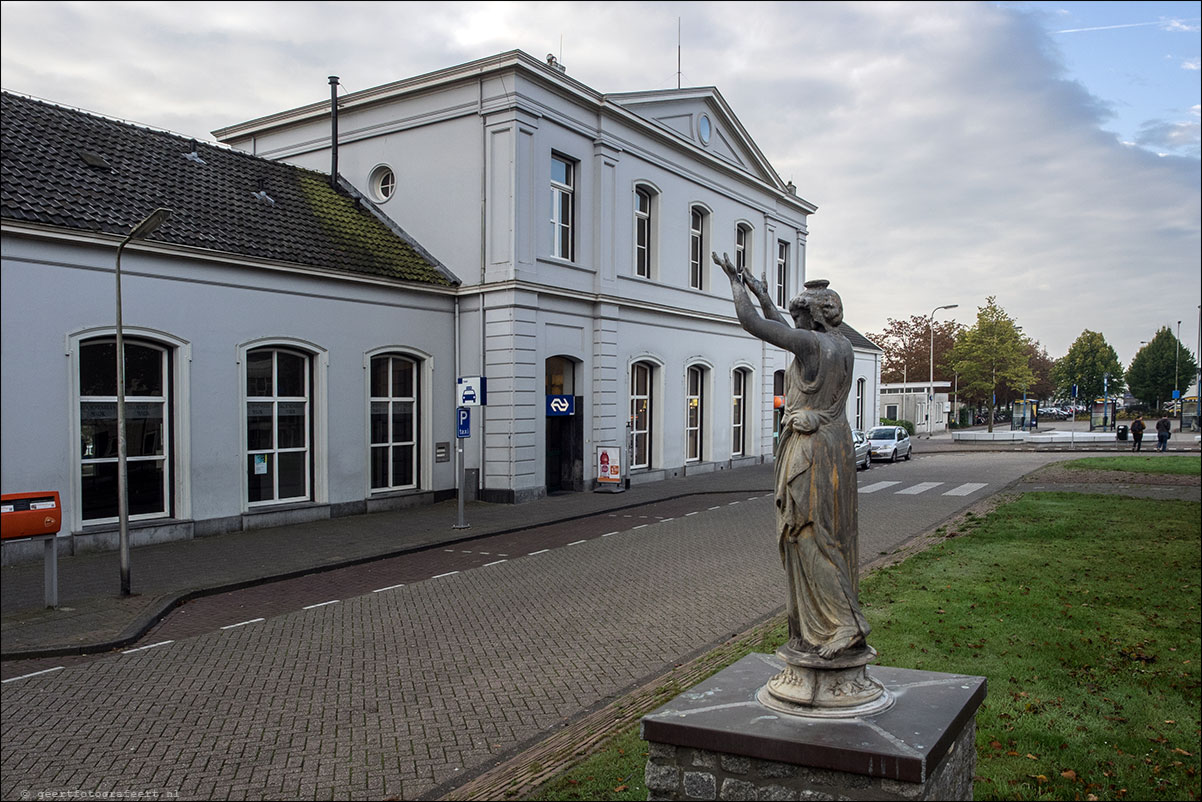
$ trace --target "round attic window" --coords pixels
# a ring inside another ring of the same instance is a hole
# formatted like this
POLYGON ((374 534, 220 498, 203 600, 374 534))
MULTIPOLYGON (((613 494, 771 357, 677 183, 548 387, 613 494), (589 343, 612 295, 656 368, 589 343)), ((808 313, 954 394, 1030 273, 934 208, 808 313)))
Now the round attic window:
POLYGON ((394 172, 390 167, 382 165, 376 168, 371 174, 370 183, 371 192, 375 199, 381 202, 386 201, 394 194, 396 187, 396 180, 394 172))
POLYGON ((704 114, 700 116, 698 123, 698 133, 700 141, 704 145, 708 145, 710 141, 712 132, 712 125, 709 117, 704 114))

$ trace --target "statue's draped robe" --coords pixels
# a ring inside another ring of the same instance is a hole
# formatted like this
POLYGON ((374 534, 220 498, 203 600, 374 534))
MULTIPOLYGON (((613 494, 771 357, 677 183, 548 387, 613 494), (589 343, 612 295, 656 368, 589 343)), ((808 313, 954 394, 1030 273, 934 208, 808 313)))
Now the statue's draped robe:
POLYGON ((845 410, 853 373, 854 355, 849 341, 840 333, 814 332, 819 341, 817 365, 811 365, 808 379, 796 358, 786 372, 783 420, 776 465, 776 513, 780 552, 789 581, 788 612, 790 647, 808 653, 843 638, 854 644, 871 630, 858 605, 857 482, 854 449, 845 410))

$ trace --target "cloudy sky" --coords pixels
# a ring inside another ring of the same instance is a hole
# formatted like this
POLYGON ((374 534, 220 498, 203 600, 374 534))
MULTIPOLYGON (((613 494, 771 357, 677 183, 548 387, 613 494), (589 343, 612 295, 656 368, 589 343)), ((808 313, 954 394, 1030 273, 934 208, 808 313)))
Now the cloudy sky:
POLYGON ((765 3, 512 3, 4 2, 0 55, 3 88, 204 139, 219 127, 328 98, 327 75, 340 75, 345 91, 355 91, 512 49, 559 56, 572 76, 602 93, 676 87, 678 28, 683 86, 717 86, 780 175, 820 208, 809 224, 808 276, 829 278, 844 298, 850 324, 865 332, 882 330, 887 319, 929 314, 935 305, 960 304, 938 315, 972 325, 978 307, 993 295, 1027 332, 1059 358, 1084 329, 1101 331, 1126 366, 1144 341, 1167 324, 1190 349, 1197 349, 1200 299, 1200 2, 765 3))

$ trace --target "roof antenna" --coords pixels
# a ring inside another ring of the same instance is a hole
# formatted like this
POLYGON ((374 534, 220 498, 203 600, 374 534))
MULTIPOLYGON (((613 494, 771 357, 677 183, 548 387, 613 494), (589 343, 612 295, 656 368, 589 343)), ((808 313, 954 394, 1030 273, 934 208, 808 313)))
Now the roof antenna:
POLYGON ((678 59, 677 82, 677 89, 681 89, 681 17, 678 16, 678 59))

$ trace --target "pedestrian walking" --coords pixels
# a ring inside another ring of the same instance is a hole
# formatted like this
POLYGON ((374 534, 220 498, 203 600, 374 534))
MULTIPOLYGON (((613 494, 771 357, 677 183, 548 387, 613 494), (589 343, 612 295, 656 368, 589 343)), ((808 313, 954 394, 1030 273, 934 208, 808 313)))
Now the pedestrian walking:
POLYGON ((1156 426, 1158 442, 1157 443, 1157 450, 1163 452, 1167 451, 1167 445, 1171 435, 1171 420, 1166 416, 1163 415, 1157 422, 1156 426))
POLYGON ((1133 440, 1132 451, 1142 451, 1142 437, 1145 430, 1146 426, 1142 419, 1142 415, 1137 415, 1130 428, 1133 440))

